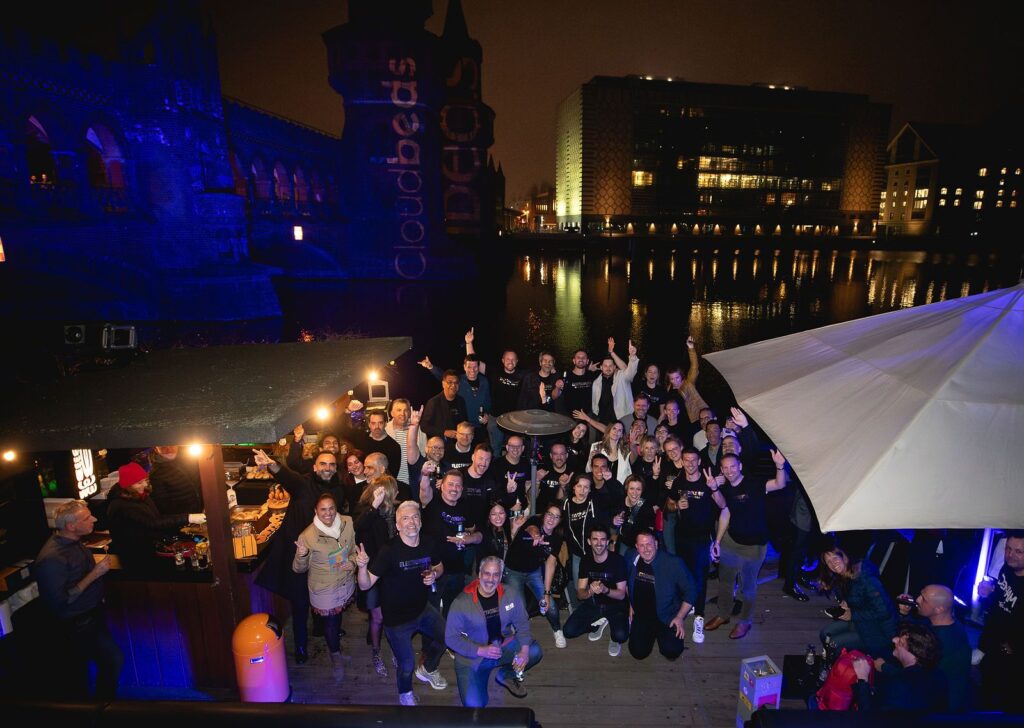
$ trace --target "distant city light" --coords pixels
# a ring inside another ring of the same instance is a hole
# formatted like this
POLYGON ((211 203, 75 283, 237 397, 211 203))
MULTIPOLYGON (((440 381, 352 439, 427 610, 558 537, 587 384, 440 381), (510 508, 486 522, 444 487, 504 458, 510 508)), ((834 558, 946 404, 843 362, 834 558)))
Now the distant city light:
POLYGON ((2 459, 7 462, 13 462, 17 456, 15 451, 11 450, 3 451, 2 459))
POLYGON ((297 225, 293 227, 293 236, 295 241, 303 241, 303 230, 302 226, 297 225))

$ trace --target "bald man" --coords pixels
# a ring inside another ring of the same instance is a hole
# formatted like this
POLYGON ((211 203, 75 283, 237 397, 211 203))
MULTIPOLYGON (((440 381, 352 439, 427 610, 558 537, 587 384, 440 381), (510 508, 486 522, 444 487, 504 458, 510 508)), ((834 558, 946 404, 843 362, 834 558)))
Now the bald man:
MULTIPOLYGON (((936 584, 924 586, 917 598, 917 609, 920 616, 928 621, 932 630, 942 644, 942 657, 938 669, 945 675, 948 686, 948 708, 950 712, 962 712, 969 709, 971 648, 965 628, 955 617, 953 593, 947 586, 936 584)), ((876 661, 876 666, 886 672, 899 671, 899 665, 890 660, 881 666, 881 659, 876 661)))

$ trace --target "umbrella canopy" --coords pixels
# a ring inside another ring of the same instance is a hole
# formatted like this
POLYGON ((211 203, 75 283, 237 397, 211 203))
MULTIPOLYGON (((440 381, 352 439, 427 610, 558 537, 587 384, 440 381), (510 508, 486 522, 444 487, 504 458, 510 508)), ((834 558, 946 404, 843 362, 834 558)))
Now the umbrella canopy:
POLYGON ((1024 527, 1024 286, 1020 286, 854 320, 706 355, 731 385, 738 402, 781 449, 804 484, 824 531, 890 528, 939 528, 1024 527))
POLYGON ((273 442, 310 416, 315 405, 331 403, 367 377, 367 369, 382 367, 411 347, 410 337, 395 337, 308 343, 258 344, 165 350, 145 354, 126 367, 87 372, 15 394, 0 410, 0 447, 28 451, 86 448, 146 447, 156 444, 196 441, 219 444, 273 442))

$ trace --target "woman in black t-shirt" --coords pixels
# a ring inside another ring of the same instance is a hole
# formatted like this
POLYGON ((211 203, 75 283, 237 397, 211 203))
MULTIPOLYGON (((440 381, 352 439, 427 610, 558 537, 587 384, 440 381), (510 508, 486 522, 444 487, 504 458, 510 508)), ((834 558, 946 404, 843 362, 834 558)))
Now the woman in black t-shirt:
POLYGON ((521 511, 517 517, 510 520, 505 506, 500 502, 494 502, 489 511, 486 524, 481 528, 483 540, 476 550, 479 562, 489 556, 496 556, 505 561, 511 540, 519 529, 526 521, 527 515, 521 511))
MULTIPOLYGON (((596 507, 591 496, 592 482, 590 474, 582 473, 574 476, 570 483, 571 496, 565 500, 562 507, 563 513, 563 526, 570 557, 568 572, 568 584, 575 586, 581 557, 590 552, 587 540, 587 524, 596 519, 596 507)), ((573 588, 568 588, 570 608, 575 609, 578 602, 573 588)))
POLYGON ((616 552, 621 554, 628 562, 635 548, 636 536, 641 532, 654 533, 655 515, 652 502, 643 496, 644 482, 639 475, 631 475, 626 479, 625 490, 626 494, 617 514, 613 519, 613 525, 619 529, 618 538, 616 542, 616 552))

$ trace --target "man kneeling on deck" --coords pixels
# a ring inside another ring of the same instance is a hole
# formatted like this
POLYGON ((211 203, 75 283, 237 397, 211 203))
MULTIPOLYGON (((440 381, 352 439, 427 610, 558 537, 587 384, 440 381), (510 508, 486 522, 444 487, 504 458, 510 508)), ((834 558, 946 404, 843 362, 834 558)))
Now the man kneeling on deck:
POLYGON ((642 531, 637 537, 636 548, 638 555, 630 560, 628 582, 631 605, 631 624, 629 638, 629 652, 635 659, 642 660, 649 656, 657 639, 660 653, 671 661, 677 659, 684 651, 685 618, 690 611, 696 591, 692 577, 681 559, 670 554, 659 552, 655 535, 642 531))
POLYGON ((454 601, 448 615, 445 633, 446 644, 455 654, 455 668, 461 700, 466 707, 486 707, 488 700, 488 683, 491 672, 498 667, 496 682, 518 698, 526 697, 526 691, 522 684, 522 675, 542 659, 542 650, 530 633, 529 619, 522 593, 513 586, 500 584, 504 566, 498 556, 488 556, 481 561, 478 579, 471 582, 454 601))

